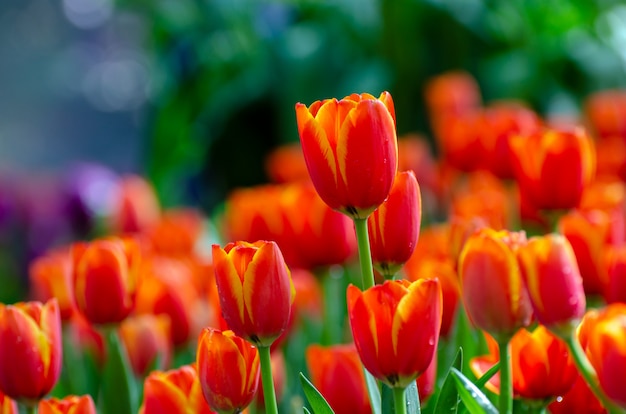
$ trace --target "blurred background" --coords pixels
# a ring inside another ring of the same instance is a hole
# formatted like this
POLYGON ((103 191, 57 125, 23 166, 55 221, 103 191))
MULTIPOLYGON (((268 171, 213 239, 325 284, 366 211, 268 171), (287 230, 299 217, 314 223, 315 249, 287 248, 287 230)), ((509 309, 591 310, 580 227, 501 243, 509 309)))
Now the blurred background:
MULTIPOLYGON (((3 0, 0 4, 0 247, 24 245, 25 249, 0 248, 0 272, 26 274, 20 266, 52 244, 58 243, 71 196, 78 194, 94 206, 112 187, 117 176, 130 173, 142 174, 153 183, 162 206, 191 205, 210 213, 231 189, 265 182, 264 156, 280 144, 298 141, 293 104, 366 91, 378 96, 383 89, 391 92, 396 106, 398 134, 417 132, 432 137, 424 103, 424 86, 431 77, 449 70, 465 70, 477 79, 484 102, 511 98, 523 100, 543 116, 579 116, 584 98, 595 91, 626 86, 626 4, 618 0, 576 0, 553 2, 538 0, 300 0, 3 0), (95 180, 86 195, 81 186, 95 180), (13 260, 1 260, 3 255, 24 260, 13 260)), ((21 286, 6 286, 0 297, 9 295, 21 286)))

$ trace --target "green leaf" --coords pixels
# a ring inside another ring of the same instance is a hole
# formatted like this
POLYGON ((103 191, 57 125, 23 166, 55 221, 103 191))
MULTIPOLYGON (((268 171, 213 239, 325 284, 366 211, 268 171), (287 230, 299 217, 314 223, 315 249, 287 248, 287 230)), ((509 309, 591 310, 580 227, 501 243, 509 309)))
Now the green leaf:
POLYGON ((301 371, 300 374, 300 378, 306 398, 311 406, 314 414, 335 414, 331 408, 328 403, 325 399, 315 387, 306 377, 301 371))
POLYGON ((459 393, 451 374, 451 370, 455 368, 457 369, 461 369, 463 362, 463 349, 459 348, 443 383, 435 408, 433 412, 438 413, 457 413, 459 401, 459 393))
POLYGON ((498 414, 498 411, 495 407, 483 392, 457 369, 453 367, 450 372, 451 373, 462 401, 465 406, 471 414, 498 414))
POLYGON ((105 334, 107 343, 107 359, 104 367, 101 386, 100 400, 102 404, 102 412, 105 414, 135 414, 138 410, 136 385, 137 385, 129 364, 128 357, 125 350, 120 343, 119 337, 115 328, 107 329, 105 334))
POLYGON ((302 407, 305 414, 311 414, 311 413, 306 407, 302 407))
POLYGON ((406 388, 406 396, 407 414, 421 414, 419 395, 416 381, 412 381, 410 385, 406 388))
POLYGON ((500 363, 499 361, 482 375, 475 383, 475 385, 479 388, 483 388, 492 377, 499 371, 500 367, 500 363))
POLYGON ((365 376, 368 393, 369 398, 372 410, 372 414, 382 414, 381 409, 381 397, 379 389, 377 380, 364 368, 363 369, 365 376))

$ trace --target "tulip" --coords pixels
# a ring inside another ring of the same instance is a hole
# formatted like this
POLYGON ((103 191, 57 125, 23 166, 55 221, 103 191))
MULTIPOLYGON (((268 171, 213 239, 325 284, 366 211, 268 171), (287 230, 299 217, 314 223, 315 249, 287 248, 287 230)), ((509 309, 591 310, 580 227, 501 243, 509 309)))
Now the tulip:
POLYGON ((31 404, 39 400, 51 391, 58 379, 61 369, 62 356, 60 311, 56 299, 52 299, 44 304, 37 302, 24 302, 13 305, 0 304, 0 390, 10 398, 31 404))
POLYGON ((598 137, 602 138, 614 136, 622 139, 626 137, 626 93, 622 90, 604 90, 592 94, 588 96, 585 102, 585 114, 593 129, 598 137))
POLYGON ((356 348, 353 344, 342 344, 325 347, 318 345, 311 345, 307 347, 305 356, 312 383, 322 395, 336 414, 368 414, 372 411, 367 392, 365 378, 356 348))
POLYGON ((430 117, 435 117, 447 115, 457 115, 479 107, 481 103, 481 98, 479 86, 474 77, 470 74, 463 71, 452 71, 440 74, 428 80, 425 90, 425 99, 428 109, 430 117))
POLYGON ((267 157, 265 161, 265 169, 271 182, 280 184, 282 183, 305 182, 310 181, 310 179, 301 146, 298 144, 292 144, 282 145, 274 149, 267 157))
POLYGON ((214 411, 229 413, 239 413, 250 404, 257 390, 259 375, 259 355, 257 349, 230 331, 224 332, 210 328, 205 328, 199 339, 196 359, 201 386, 206 401, 214 411))
POLYGON ((405 280, 389 281, 363 291, 352 285, 348 286, 347 297, 348 313, 354 341, 364 367, 376 378, 393 388, 405 388, 428 368, 436 349, 440 331, 442 311, 442 296, 440 284, 437 279, 424 279, 414 282, 405 280))
MULTIPOLYGON (((573 385, 578 375, 574 361, 568 351, 566 343, 552 333, 544 326, 540 325, 532 332, 521 328, 511 339, 512 378, 514 394, 518 397, 526 399, 541 401, 552 399, 565 394, 573 385)), ((481 376, 499 360, 498 344, 490 337, 490 355, 473 358, 470 362, 470 368, 477 377, 481 376)), ((488 383, 489 389, 499 394, 500 379, 497 373, 488 383)))
POLYGON ((537 208, 549 210, 569 209, 575 207, 579 204, 583 191, 593 178, 595 173, 596 157, 593 142, 582 128, 569 130, 565 129, 548 129, 526 136, 515 136, 510 139, 514 171, 522 193, 526 194, 530 203, 537 208), (527 150, 530 148, 537 149, 532 151, 527 150))
POLYGON ((67 320, 71 318, 75 309, 73 285, 72 284, 71 258, 69 250, 63 249, 51 251, 35 259, 29 266, 29 276, 33 292, 33 296, 35 300, 44 302, 52 298, 56 298, 59 304, 60 313, 63 320, 67 320))
POLYGON ((119 331, 120 338, 127 352, 131 366, 136 376, 143 377, 151 370, 156 369, 162 370, 168 367, 173 354, 170 330, 170 319, 165 315, 154 315, 147 314, 132 316, 126 319, 120 324, 119 331))
POLYGON ((551 234, 541 237, 534 237, 528 240, 527 244, 520 247, 517 252, 522 271, 537 320, 562 337, 570 336, 585 312, 586 301, 583 283, 572 247, 564 236, 557 234, 551 234))
POLYGON ((196 210, 188 208, 179 208, 165 211, 158 220, 145 231, 155 252, 168 255, 187 255, 193 252, 202 232, 203 227, 202 216, 200 212, 196 210))
POLYGON ((421 222, 421 197, 419 185, 412 171, 398 173, 388 198, 368 219, 369 238, 374 266, 385 278, 391 278, 404 264, 411 256, 418 241, 421 222))
POLYGON ((7 396, 0 390, 0 414, 19 414, 19 408, 17 402, 13 400, 7 396))
POLYGON ((605 414, 607 411, 593 393, 581 375, 577 375, 574 384, 569 391, 558 398, 548 406, 550 414, 605 414))
POLYGON ((253 244, 245 242, 230 243, 223 249, 218 245, 213 245, 213 257, 216 281, 220 295, 220 302, 223 315, 229 327, 237 335, 242 337, 258 346, 268 346, 283 333, 289 323, 291 308, 295 294, 289 270, 276 243, 269 241, 258 241, 253 244))
POLYGON ((605 255, 605 259, 607 267, 608 279, 607 287, 604 293, 604 297, 607 303, 614 303, 619 302, 626 303, 626 245, 620 246, 608 246, 605 255))
POLYGON ((40 401, 38 409, 39 414, 96 414, 97 412, 94 402, 90 395, 78 396, 73 395, 71 396, 67 396, 62 399, 54 398, 42 400, 40 401))
POLYGON ((532 309, 524 284, 516 256, 515 251, 519 245, 525 242, 525 233, 516 233, 483 228, 469 237, 464 246, 460 256, 458 268, 461 284, 463 302, 470 318, 476 326, 501 339, 509 338, 520 328, 531 323, 532 309))
POLYGON ((298 129, 306 164, 313 183, 320 196, 330 207, 343 213, 354 219, 365 219, 387 198, 395 176, 397 165, 397 143, 395 127, 395 111, 390 93, 383 92, 378 99, 369 94, 353 94, 341 100, 329 99, 315 102, 308 107, 300 103, 296 104, 296 110, 298 129))
POLYGON ((98 324, 117 323, 127 317, 133 309, 136 291, 139 283, 139 245, 134 239, 108 238, 99 239, 89 243, 75 243, 72 248, 74 268, 74 282, 76 303, 78 308, 91 323, 98 324))
POLYGON ((596 371, 599 384, 608 399, 622 408, 626 408, 626 394, 622 385, 626 382, 626 304, 620 303, 614 303, 601 310, 593 310, 588 312, 581 323, 579 335, 581 344, 585 350, 590 363, 596 371))
POLYGON ((123 177, 119 180, 117 194, 114 198, 110 226, 115 234, 137 233, 145 230, 157 222, 160 214, 160 208, 158 200, 152 185, 141 176, 133 175, 128 175, 123 177))
POLYGON ((195 365, 185 365, 179 368, 164 372, 160 371, 154 371, 145 379, 143 403, 139 412, 141 414, 212 414, 214 413, 210 408, 204 398, 197 370, 195 365))

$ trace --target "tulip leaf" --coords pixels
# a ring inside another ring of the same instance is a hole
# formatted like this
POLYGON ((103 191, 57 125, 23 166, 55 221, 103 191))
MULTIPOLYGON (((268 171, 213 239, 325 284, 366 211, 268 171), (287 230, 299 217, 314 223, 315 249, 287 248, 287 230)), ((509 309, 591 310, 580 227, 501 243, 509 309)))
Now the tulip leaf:
POLYGON ((381 407, 381 395, 379 389, 377 380, 372 376, 370 372, 363 368, 365 376, 369 399, 372 410, 372 414, 382 414, 381 407))
POLYGON ((500 363, 499 361, 495 364, 478 379, 475 383, 475 385, 479 388, 480 388, 484 387, 491 378, 499 371, 500 367, 500 363))
POLYGON ((300 372, 300 378, 306 398, 311 406, 314 414, 335 414, 326 400, 321 394, 302 372, 300 372))
POLYGON ((441 389, 434 411, 436 413, 457 413, 459 402, 459 393, 455 381, 452 377, 451 370, 455 368, 457 369, 461 369, 463 362, 463 349, 459 348, 447 374, 441 389))
POLYGON ((137 413, 136 392, 136 382, 132 372, 126 351, 121 344, 117 332, 114 328, 106 329, 107 357, 103 371, 100 396, 102 405, 102 412, 106 414, 133 414, 137 413))
POLYGON ((406 388, 406 396, 407 414, 421 414, 419 395, 416 381, 412 381, 410 385, 406 388))
POLYGON ((457 369, 452 366, 450 373, 454 380, 462 402, 471 414, 498 414, 498 411, 495 407, 483 392, 457 369))
POLYGON ((305 414, 311 414, 311 413, 306 407, 302 407, 305 414))

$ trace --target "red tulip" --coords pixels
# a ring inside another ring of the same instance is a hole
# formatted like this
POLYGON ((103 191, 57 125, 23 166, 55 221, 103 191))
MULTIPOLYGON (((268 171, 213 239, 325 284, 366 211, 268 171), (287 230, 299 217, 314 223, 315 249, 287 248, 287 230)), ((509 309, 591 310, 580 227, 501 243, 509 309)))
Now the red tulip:
POLYGON ((132 316, 126 319, 120 324, 119 331, 120 338, 127 352, 131 366, 136 376, 141 378, 149 373, 150 369, 164 369, 168 367, 173 353, 170 330, 170 319, 165 315, 154 315, 147 314, 132 316), (155 362, 159 364, 154 366, 155 362))
POLYGON ((437 279, 422 279, 415 282, 410 282, 406 280, 388 281, 381 285, 377 285, 363 292, 353 285, 348 286, 347 296, 348 312, 354 341, 364 367, 375 377, 391 387, 405 388, 428 368, 436 349, 440 331, 442 310, 442 296, 440 284, 437 279))
POLYGON ((215 273, 223 315, 230 329, 240 336, 259 346, 268 346, 283 333, 288 324, 295 293, 289 270, 276 243, 265 241, 258 241, 253 244, 245 242, 230 243, 223 249, 213 244, 213 256, 215 273))
POLYGON ((418 241, 421 223, 421 197, 419 185, 412 170, 397 174, 392 188, 388 198, 368 219, 369 238, 372 258, 375 268, 387 278, 391 278, 404 264, 411 256, 418 241))
POLYGON ((207 327, 202 333, 198 341, 197 358, 198 373, 205 399, 211 408, 219 412, 238 413, 250 404, 257 390, 259 375, 259 357, 257 349, 243 339, 234 335, 232 331, 223 332, 207 327))
POLYGON ((12 305, 0 304, 0 390, 10 398, 20 401, 25 400, 31 402, 39 400, 51 391, 58 379, 61 369, 62 356, 60 311, 56 299, 52 299, 44 304, 37 302, 25 302, 12 305))
POLYGON ((397 143, 395 127, 395 114, 391 95, 384 91, 378 99, 369 94, 353 94, 341 100, 329 99, 315 102, 308 107, 300 103, 296 104, 296 111, 299 134, 308 170, 317 191, 323 200, 332 208, 340 211, 352 218, 365 219, 387 198, 395 176, 397 165, 397 143))

